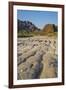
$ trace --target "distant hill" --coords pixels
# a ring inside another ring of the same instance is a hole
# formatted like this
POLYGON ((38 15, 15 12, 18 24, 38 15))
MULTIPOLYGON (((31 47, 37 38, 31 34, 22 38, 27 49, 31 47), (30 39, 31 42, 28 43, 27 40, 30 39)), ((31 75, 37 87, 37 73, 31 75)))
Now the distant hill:
POLYGON ((18 20, 17 24, 18 30, 18 37, 29 37, 37 35, 48 35, 48 34, 52 36, 53 35, 55 35, 58 31, 58 27, 54 24, 46 24, 41 31, 41 29, 40 29, 35 25, 31 22, 30 21, 26 21, 18 20))
POLYGON ((24 21, 18 20, 18 33, 19 31, 23 31, 23 30, 28 32, 39 31, 41 30, 32 23, 33 22, 28 21, 24 21))
POLYGON ((43 27, 42 31, 46 33, 58 32, 58 29, 56 25, 54 24, 47 24, 43 27))

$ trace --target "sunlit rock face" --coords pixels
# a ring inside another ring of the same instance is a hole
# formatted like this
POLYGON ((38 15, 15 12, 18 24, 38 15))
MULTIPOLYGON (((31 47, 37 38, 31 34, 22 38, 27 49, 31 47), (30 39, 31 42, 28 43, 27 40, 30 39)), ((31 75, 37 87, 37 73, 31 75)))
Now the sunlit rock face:
POLYGON ((46 24, 42 30, 47 33, 57 32, 58 30, 56 25, 52 24, 46 24))

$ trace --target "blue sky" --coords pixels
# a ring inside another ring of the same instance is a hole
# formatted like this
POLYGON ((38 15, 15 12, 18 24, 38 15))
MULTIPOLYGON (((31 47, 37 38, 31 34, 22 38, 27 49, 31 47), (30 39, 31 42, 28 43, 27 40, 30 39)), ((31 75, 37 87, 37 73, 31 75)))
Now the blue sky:
POLYGON ((43 28, 45 24, 54 24, 58 25, 58 13, 57 12, 49 11, 41 11, 27 10, 17 10, 17 19, 19 19, 23 21, 30 21, 34 24, 39 28, 43 28))

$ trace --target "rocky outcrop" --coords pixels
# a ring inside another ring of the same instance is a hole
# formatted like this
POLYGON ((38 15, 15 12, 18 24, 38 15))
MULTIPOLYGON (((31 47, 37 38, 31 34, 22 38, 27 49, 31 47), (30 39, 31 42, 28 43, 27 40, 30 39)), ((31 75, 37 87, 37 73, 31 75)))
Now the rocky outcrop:
POLYGON ((17 20, 18 22, 17 21, 18 27, 18 32, 21 31, 26 30, 24 31, 30 32, 35 31, 39 31, 41 30, 32 23, 33 22, 27 21, 17 20))
POLYGON ((46 24, 42 30, 46 33, 48 33, 57 32, 58 30, 56 25, 54 24, 46 24))
MULTIPOLYGON (((36 31, 40 32, 41 29, 40 29, 33 24, 32 22, 28 21, 17 20, 18 22, 17 21, 18 27, 18 32, 23 31, 32 32, 36 31)), ((57 32, 58 30, 56 25, 54 24, 47 24, 43 27, 42 32, 52 33, 50 32, 57 32)))

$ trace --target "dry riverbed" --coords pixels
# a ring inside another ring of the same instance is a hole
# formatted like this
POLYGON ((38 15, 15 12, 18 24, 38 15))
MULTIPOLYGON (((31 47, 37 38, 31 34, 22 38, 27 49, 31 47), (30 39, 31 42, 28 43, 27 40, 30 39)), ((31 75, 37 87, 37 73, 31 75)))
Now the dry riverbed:
POLYGON ((56 37, 40 36, 36 36, 34 37, 22 38, 18 38, 17 45, 17 74, 18 74, 17 76, 18 80, 25 79, 32 79, 47 78, 53 78, 57 77, 58 71, 57 72, 58 65, 58 61, 57 46, 57 39, 56 37))

